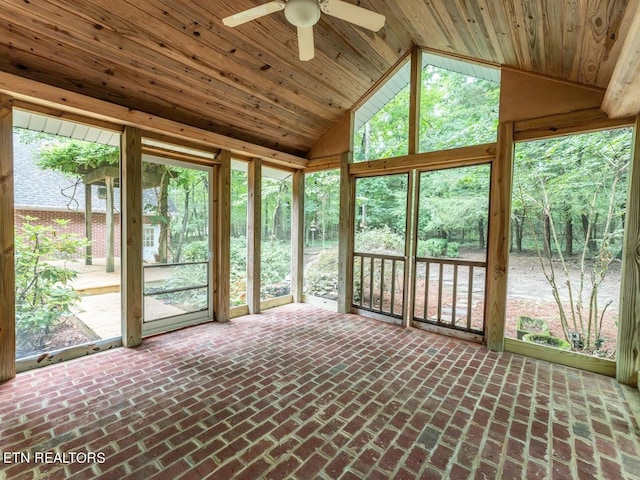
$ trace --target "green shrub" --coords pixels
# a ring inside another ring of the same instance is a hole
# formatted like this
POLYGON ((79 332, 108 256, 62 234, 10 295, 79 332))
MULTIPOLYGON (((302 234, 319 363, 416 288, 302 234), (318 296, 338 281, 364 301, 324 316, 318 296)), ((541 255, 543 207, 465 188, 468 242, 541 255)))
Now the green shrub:
MULTIPOLYGON (((75 234, 59 232, 54 226, 35 225, 38 217, 25 216, 25 222, 15 235, 16 345, 18 351, 32 351, 44 348, 48 337, 63 320, 65 315, 71 315, 71 307, 79 301, 77 294, 68 283, 78 274, 69 268, 54 265, 52 261, 69 259, 77 255, 80 249, 88 244, 87 240, 75 234)), ((54 220, 55 225, 64 227, 69 221, 54 220)))
POLYGON ((419 241, 419 247, 418 249, 420 256, 440 257, 457 258, 459 255, 459 243, 455 242, 450 242, 446 239, 440 238, 431 238, 429 239, 419 241))
POLYGON ((387 226, 375 229, 367 229, 355 233, 355 250, 359 252, 402 255, 405 248, 405 239, 403 235, 394 232, 387 226))
POLYGON ((337 298, 338 272, 338 248, 326 249, 321 251, 306 265, 305 270, 304 282, 305 292, 311 295, 334 299, 337 298))
POLYGON ((444 257, 446 254, 448 241, 446 239, 436 238, 431 238, 423 242, 424 248, 427 256, 440 257, 444 257))
POLYGON ((291 246, 289 242, 274 239, 263 243, 261 250, 261 285, 266 286, 286 281, 290 275, 291 269, 291 246))
POLYGON ((231 273, 236 272, 246 276, 247 248, 247 244, 246 237, 231 237, 230 246, 230 257, 231 273))
POLYGON ((234 306, 246 304, 246 290, 247 286, 246 282, 247 270, 247 246, 246 237, 231 237, 230 250, 230 304, 234 306))
POLYGON ((446 256, 450 258, 457 258, 459 255, 459 243, 455 242, 449 242, 447 245, 446 256))
POLYGON ((209 256, 209 243, 206 239, 201 241, 194 241, 184 246, 182 250, 182 254, 184 261, 206 261, 209 256))

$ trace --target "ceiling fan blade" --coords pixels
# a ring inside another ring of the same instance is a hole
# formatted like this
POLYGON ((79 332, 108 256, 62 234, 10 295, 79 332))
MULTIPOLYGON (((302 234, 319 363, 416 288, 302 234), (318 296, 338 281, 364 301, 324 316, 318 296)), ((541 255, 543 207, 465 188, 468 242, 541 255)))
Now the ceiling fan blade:
POLYGON ((230 27, 234 27, 259 18, 276 12, 284 9, 285 5, 285 2, 280 0, 274 0, 274 1, 261 5, 246 10, 224 18, 222 20, 223 24, 230 27))
POLYGON ((313 26, 309 26, 305 27, 297 27, 298 41, 299 53, 299 57, 301 61, 307 61, 313 59, 315 54, 314 49, 314 41, 313 26))
POLYGON ((373 31, 378 31, 384 26, 385 20, 384 16, 376 12, 339 0, 327 0, 320 4, 323 12, 327 14, 354 24, 373 31))

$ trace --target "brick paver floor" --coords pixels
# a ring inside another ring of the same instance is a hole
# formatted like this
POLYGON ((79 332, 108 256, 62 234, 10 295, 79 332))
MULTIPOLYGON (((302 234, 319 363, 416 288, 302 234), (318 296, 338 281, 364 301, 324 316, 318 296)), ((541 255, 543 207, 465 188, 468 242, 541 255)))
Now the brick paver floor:
POLYGON ((290 305, 224 324, 209 324, 147 339, 140 348, 115 350, 25 373, 0 387, 0 475, 12 480, 37 478, 280 479, 438 479, 627 479, 640 478, 639 430, 620 387, 613 379, 514 355, 490 353, 480 345, 412 329, 404 329, 354 315, 342 315, 303 305, 290 305))

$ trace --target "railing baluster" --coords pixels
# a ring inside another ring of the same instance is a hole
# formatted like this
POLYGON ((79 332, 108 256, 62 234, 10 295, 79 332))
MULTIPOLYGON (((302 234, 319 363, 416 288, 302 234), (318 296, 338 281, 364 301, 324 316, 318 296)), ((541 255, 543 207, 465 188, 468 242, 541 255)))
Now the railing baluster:
POLYGON ((473 283, 473 266, 469 266, 468 294, 467 305, 467 329, 471 330, 472 301, 473 283))
POLYGON ((424 304, 423 317, 425 320, 428 319, 428 307, 429 287, 429 279, 430 273, 429 275, 430 267, 430 262, 424 262, 425 264, 425 285, 424 304))
POLYGON ((453 280, 452 303, 451 325, 455 327, 456 321, 456 316, 457 294, 457 287, 458 269, 458 265, 454 263, 453 266, 454 270, 453 275, 453 280))
POLYGON ((370 295, 369 300, 369 308, 373 310, 373 296, 374 286, 373 281, 374 277, 373 273, 374 261, 374 257, 370 255, 370 261, 369 282, 370 295))
POLYGON ((380 289, 381 293, 380 300, 380 308, 381 312, 384 311, 384 292, 385 294, 384 285, 384 271, 385 259, 381 259, 381 264, 380 285, 380 289))
POLYGON ((401 315, 403 315, 405 302, 406 302, 406 285, 404 284, 405 274, 406 268, 407 268, 405 259, 401 259, 402 265, 402 269, 403 273, 402 278, 402 283, 403 287, 401 291, 402 297, 401 295, 402 300, 401 305, 401 315))
POLYGON ((390 313, 393 317, 394 314, 395 300, 395 285, 396 265, 396 261, 394 258, 392 261, 391 282, 391 304, 390 313))
POLYGON ((361 255, 359 256, 360 260, 360 297, 359 306, 362 306, 364 303, 364 257, 361 255))
POLYGON ((439 264, 439 275, 438 298, 437 321, 438 325, 442 323, 442 302, 443 280, 443 267, 444 265, 441 261, 439 264))

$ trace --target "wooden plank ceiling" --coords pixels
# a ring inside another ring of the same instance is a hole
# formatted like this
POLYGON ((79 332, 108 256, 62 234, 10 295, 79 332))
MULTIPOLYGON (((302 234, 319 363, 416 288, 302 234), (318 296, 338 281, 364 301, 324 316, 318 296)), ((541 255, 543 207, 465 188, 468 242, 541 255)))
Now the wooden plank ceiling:
POLYGON ((357 0, 351 2, 386 15, 386 25, 374 34, 324 14, 315 28, 316 57, 307 63, 298 60, 295 28, 287 23, 282 11, 233 29, 221 25, 222 17, 267 2, 255 0, 3 0, 0 9, 0 70, 281 151, 302 156, 414 45, 606 89, 629 26, 623 17, 629 0, 357 0))

